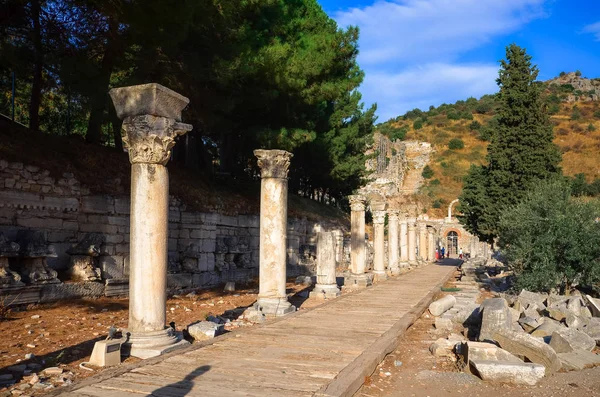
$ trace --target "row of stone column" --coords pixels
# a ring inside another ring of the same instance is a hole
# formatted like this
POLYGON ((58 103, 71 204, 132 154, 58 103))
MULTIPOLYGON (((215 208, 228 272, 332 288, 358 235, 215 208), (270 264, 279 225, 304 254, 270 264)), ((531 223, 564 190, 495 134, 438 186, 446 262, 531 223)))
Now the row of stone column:
MULTIPOLYGON (((373 219, 373 243, 374 247, 373 270, 374 277, 379 280, 384 279, 389 275, 400 275, 401 269, 427 262, 435 261, 436 238, 433 228, 428 228, 426 223, 404 217, 400 219, 400 210, 386 210, 385 202, 370 202, 373 219), (385 257, 385 220, 388 215, 388 263, 386 268, 385 257)), ((371 280, 366 274, 365 217, 367 203, 366 197, 359 195, 349 196, 351 211, 351 275, 349 281, 350 286, 368 286, 371 280)))

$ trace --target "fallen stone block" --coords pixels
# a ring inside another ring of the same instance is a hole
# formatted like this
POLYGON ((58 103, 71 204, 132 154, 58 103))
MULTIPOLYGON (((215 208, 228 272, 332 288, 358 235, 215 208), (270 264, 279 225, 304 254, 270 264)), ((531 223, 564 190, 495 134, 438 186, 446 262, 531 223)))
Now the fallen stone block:
POLYGON ((543 341, 527 333, 520 333, 507 329, 498 329, 493 334, 493 339, 504 349, 517 356, 525 356, 530 362, 541 364, 545 366, 548 373, 552 373, 560 369, 562 365, 555 351, 543 341))
POLYGON ((585 318, 592 318, 593 316, 589 308, 585 306, 581 308, 581 316, 585 318))
POLYGON ((210 339, 221 334, 224 330, 223 324, 217 324, 211 321, 202 321, 189 325, 187 328, 188 333, 196 340, 201 340, 210 339))
POLYGON ((444 338, 440 338, 429 347, 430 352, 437 357, 454 357, 454 347, 458 342, 449 340, 444 338))
POLYGON ((507 302, 502 298, 492 298, 490 299, 486 299, 481 305, 480 311, 482 312, 480 333, 478 340, 480 341, 493 340, 493 334, 496 330, 505 328, 512 329, 511 313, 509 312, 507 302))
POLYGON ((451 308, 456 304, 456 299, 453 295, 448 295, 436 301, 435 301, 430 304, 429 309, 430 313, 434 316, 439 316, 451 308))
POLYGON ((565 319, 569 313, 566 307, 567 306, 553 306, 555 307, 551 307, 547 308, 547 309, 548 316, 557 321, 561 321, 565 319))
POLYGON ((522 304, 528 304, 535 303, 539 305, 540 307, 545 305, 544 304, 548 298, 548 294, 544 294, 531 292, 526 290, 522 290, 518 297, 522 304))
POLYGON ((511 319, 513 323, 518 322, 518 321, 520 317, 520 312, 510 307, 508 309, 510 313, 511 319))
POLYGON ((454 326, 453 322, 450 318, 440 317, 436 317, 435 320, 435 328, 439 330, 452 330, 454 326))
POLYGON ((545 305, 542 303, 531 302, 526 305, 526 309, 531 309, 536 310, 541 313, 547 309, 546 305, 545 305))
POLYGON ((530 333, 535 330, 535 329, 541 325, 536 319, 526 316, 518 320, 519 323, 525 332, 530 333))
POLYGON ((525 309, 523 312, 522 316, 524 316, 532 318, 536 320, 537 320, 542 317, 538 311, 532 308, 530 309, 525 309))
POLYGON ((579 297, 573 297, 568 300, 567 306, 567 310, 571 313, 578 316, 581 315, 581 310, 583 307, 583 303, 581 298, 579 297))
POLYGON ((484 381, 488 381, 508 383, 520 385, 535 385, 545 374, 545 368, 543 365, 532 363, 500 361, 474 360, 471 363, 479 375, 484 381))
POLYGON ((456 346, 456 350, 459 355, 463 357, 464 362, 467 363, 473 360, 504 361, 523 362, 518 357, 492 343, 467 341, 456 346))
POLYGON ((595 366, 600 364, 600 355, 591 352, 586 350, 577 350, 567 353, 558 353, 558 356, 562 364, 562 368, 566 370, 581 370, 587 367, 595 366))
POLYGON ((589 324, 589 319, 585 318, 586 317, 576 315, 572 313, 571 313, 565 318, 565 322, 566 324, 569 328, 580 329, 581 329, 589 324))
POLYGON ((590 351, 594 349, 596 345, 596 341, 586 334, 578 330, 567 328, 566 328, 555 331, 552 335, 550 343, 550 347, 552 347, 556 353, 568 353, 577 350, 585 350, 590 351))
POLYGON ((548 308, 549 307, 562 304, 564 303, 566 306, 566 304, 571 297, 570 296, 554 294, 549 294, 547 300, 546 299, 547 304, 548 308))
POLYGON ((452 321, 459 324, 465 325, 469 325, 478 324, 480 319, 480 305, 475 303, 469 303, 465 307, 461 309, 453 316, 452 321))
POLYGON ((586 299, 588 302, 588 307, 594 317, 600 317, 600 299, 593 298, 589 295, 585 295, 586 299))
POLYGON ((557 330, 564 328, 562 324, 552 319, 548 318, 544 318, 544 322, 530 334, 533 336, 538 337, 549 337, 557 330))
POLYGON ((580 330, 585 333, 596 341, 597 345, 600 345, 600 318, 590 318, 587 325, 580 330))

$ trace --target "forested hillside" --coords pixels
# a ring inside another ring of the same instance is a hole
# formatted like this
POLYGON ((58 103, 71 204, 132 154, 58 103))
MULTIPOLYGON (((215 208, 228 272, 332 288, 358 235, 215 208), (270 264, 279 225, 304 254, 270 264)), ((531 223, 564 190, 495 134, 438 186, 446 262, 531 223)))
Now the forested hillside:
MULTIPOLYGON (((415 139, 431 142, 435 150, 430 164, 422 174, 428 181, 421 190, 420 198, 431 216, 445 216, 447 204, 459 196, 462 189, 463 179, 471 164, 481 164, 485 162, 487 145, 497 122, 495 117, 498 104, 495 95, 486 95, 479 99, 471 98, 459 101, 454 104, 443 104, 425 111, 414 109, 401 116, 381 124, 377 128, 383 133, 394 139, 415 139)), ((544 82, 546 105, 554 127, 555 141, 562 154, 562 168, 565 175, 575 178, 575 193, 597 195, 600 190, 600 79, 582 78, 578 72, 562 74, 555 79, 544 82)))
POLYGON ((152 82, 160 83, 190 98, 190 105, 184 112, 184 121, 193 125, 195 129, 176 146, 175 161, 203 175, 225 175, 234 179, 256 178, 255 160, 252 151, 257 148, 276 148, 294 151, 290 184, 293 192, 338 204, 359 185, 364 169, 364 147, 372 132, 375 108, 364 109, 358 89, 364 75, 356 62, 358 28, 340 29, 315 0, 220 1, 190 0, 167 2, 156 0, 133 1, 53 0, 6 0, 0 16, 0 113, 12 118, 12 87, 14 75, 14 117, 17 122, 46 134, 83 136, 89 144, 121 148, 120 122, 116 117, 107 93, 110 88, 152 82))

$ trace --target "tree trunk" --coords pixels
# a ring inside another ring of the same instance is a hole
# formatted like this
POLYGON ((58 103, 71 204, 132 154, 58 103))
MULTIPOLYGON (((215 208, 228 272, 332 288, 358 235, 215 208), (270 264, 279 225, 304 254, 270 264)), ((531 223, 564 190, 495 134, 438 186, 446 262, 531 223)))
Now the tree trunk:
POLYGON ((91 143, 97 144, 101 143, 101 129, 103 121, 103 116, 107 101, 107 94, 111 76, 115 61, 118 55, 119 46, 118 37, 118 21, 114 18, 109 19, 109 29, 107 33, 107 40, 105 49, 95 91, 91 100, 90 117, 88 123, 88 127, 86 136, 86 140, 91 143))
POLYGON ((40 17, 41 9, 40 0, 32 0, 31 5, 31 15, 33 26, 32 38, 34 50, 34 64, 32 88, 29 112, 29 128, 33 130, 39 130, 40 125, 39 114, 41 101, 42 79, 43 61, 41 33, 41 24, 40 17))

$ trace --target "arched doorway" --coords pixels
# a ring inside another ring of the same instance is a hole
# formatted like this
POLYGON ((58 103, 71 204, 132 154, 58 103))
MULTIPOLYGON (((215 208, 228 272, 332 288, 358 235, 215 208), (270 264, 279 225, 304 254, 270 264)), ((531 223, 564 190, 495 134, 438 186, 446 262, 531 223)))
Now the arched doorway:
POLYGON ((458 233, 455 231, 449 231, 447 235, 447 251, 446 255, 449 256, 453 255, 453 256, 458 254, 458 233))

